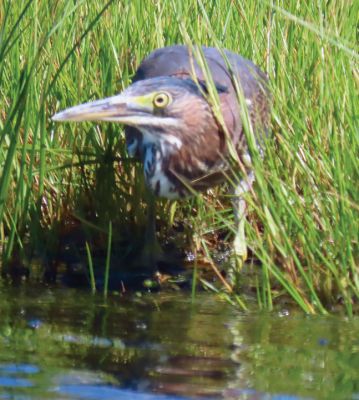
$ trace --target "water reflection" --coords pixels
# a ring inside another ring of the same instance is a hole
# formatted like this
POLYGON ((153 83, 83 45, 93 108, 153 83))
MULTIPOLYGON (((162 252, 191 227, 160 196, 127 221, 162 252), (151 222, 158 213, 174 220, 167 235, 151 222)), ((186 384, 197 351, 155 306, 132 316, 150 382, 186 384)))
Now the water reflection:
POLYGON ((359 392, 359 319, 350 321, 339 317, 309 317, 289 312, 274 315, 262 314, 243 315, 211 295, 201 294, 192 305, 187 294, 167 293, 115 296, 104 302, 102 297, 71 289, 25 289, 2 289, 0 307, 0 399, 12 398, 21 399, 57 398, 66 399, 150 399, 215 398, 238 399, 355 399, 359 392))

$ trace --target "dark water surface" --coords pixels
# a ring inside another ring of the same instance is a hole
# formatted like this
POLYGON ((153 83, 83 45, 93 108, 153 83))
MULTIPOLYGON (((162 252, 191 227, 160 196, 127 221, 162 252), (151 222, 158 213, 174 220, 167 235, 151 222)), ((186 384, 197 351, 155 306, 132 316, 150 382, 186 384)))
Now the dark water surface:
POLYGON ((284 311, 270 314, 243 314, 209 294, 199 294, 193 304, 187 294, 171 293, 113 296, 104 302, 101 296, 93 296, 77 289, 12 288, 1 289, 0 314, 0 399, 186 399, 190 398, 249 399, 359 399, 359 319, 349 320, 343 317, 309 317, 297 312, 284 311))

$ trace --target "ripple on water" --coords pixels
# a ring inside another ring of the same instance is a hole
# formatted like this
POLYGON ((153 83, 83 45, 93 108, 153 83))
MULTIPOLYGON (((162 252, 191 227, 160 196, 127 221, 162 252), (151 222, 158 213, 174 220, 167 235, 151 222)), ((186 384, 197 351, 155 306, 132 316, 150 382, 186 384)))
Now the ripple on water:
POLYGON ((243 314, 211 294, 198 294, 195 301, 191 302, 187 293, 165 293, 118 296, 112 296, 105 303, 102 296, 93 296, 83 291, 63 289, 32 290, 26 289, 4 290, 0 300, 1 315, 0 326, 0 399, 38 399, 42 398, 85 399, 180 399, 199 398, 296 400, 301 399, 357 399, 359 391, 359 320, 336 317, 308 317, 292 310, 283 310, 278 313, 243 314))

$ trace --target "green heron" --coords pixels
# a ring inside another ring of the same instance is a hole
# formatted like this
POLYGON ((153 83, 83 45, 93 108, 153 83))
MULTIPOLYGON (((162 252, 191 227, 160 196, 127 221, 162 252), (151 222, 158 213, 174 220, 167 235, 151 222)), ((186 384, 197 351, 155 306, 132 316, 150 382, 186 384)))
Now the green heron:
MULTIPOLYGON (((245 167, 245 172, 234 191, 233 202, 237 228, 234 243, 234 254, 243 260, 248 256, 244 228, 246 205, 242 195, 250 189, 254 179, 248 147, 245 137, 242 108, 247 108, 246 114, 256 136, 259 149, 261 140, 268 131, 269 111, 269 96, 266 76, 255 64, 228 50, 219 51, 215 48, 202 47, 203 55, 213 80, 212 85, 217 91, 225 128, 216 118, 208 98, 208 85, 205 74, 193 56, 190 48, 182 45, 176 45, 155 50, 141 63, 130 86, 119 95, 75 106, 53 115, 53 121, 109 121, 124 124, 127 148, 129 156, 138 157, 143 162, 146 185, 154 195, 170 199, 177 199, 185 197, 196 191, 203 191, 224 181, 228 173, 229 139, 236 150, 239 159, 245 167), (241 89, 241 98, 235 88, 237 83, 241 89)), ((154 207, 151 199, 148 210, 152 244, 155 243, 154 207)))

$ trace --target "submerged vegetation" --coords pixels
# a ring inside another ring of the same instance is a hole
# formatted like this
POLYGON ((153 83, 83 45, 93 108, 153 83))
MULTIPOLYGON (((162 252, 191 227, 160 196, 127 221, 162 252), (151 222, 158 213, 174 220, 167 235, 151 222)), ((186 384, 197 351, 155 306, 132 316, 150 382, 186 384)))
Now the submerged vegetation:
POLYGON ((38 259, 49 276, 57 256, 65 248, 72 254, 83 254, 90 265, 96 265, 95 252, 103 261, 106 281, 112 253, 121 260, 127 260, 141 244, 146 211, 141 167, 127 159, 121 127, 111 124, 55 124, 50 117, 57 111, 66 107, 117 93, 129 84, 138 64, 153 49, 171 44, 189 42, 227 48, 253 60, 268 74, 273 98, 272 133, 266 144, 265 158, 254 157, 256 184, 247 197, 249 212, 246 228, 252 258, 242 271, 238 287, 231 287, 223 274, 225 267, 212 258, 222 243, 229 241, 234 225, 227 188, 216 188, 205 196, 179 203, 161 202, 158 217, 162 242, 170 234, 181 247, 205 259, 221 276, 216 285, 202 280, 207 286, 225 294, 232 301, 246 308, 246 287, 254 288, 260 308, 269 309, 291 297, 306 313, 325 312, 342 303, 347 314, 352 315, 359 296, 358 241, 358 64, 359 56, 355 38, 359 5, 356 1, 319 1, 308 4, 298 1, 204 1, 198 0, 157 2, 107 1, 39 1, 15 2, 4 0, 0 5, 0 233, 3 273, 11 273, 22 264, 34 275, 38 259))

